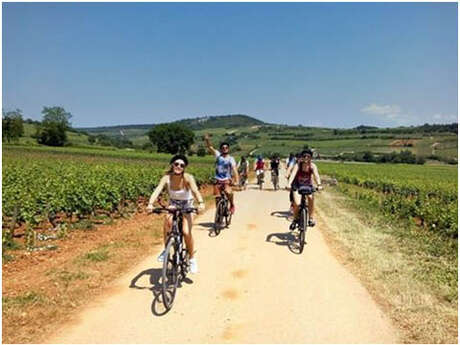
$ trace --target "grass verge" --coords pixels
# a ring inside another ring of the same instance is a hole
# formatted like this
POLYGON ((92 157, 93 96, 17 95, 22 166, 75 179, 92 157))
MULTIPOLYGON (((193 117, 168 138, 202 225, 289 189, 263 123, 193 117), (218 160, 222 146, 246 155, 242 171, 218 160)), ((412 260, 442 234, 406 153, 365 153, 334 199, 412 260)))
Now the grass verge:
POLYGON ((324 235, 341 262, 347 266, 363 282, 374 298, 390 316, 395 326, 401 330, 402 337, 401 341, 407 343, 458 343, 458 269, 457 240, 448 240, 408 222, 400 222, 388 219, 363 200, 352 200, 344 196, 337 187, 330 189, 317 198, 317 209, 318 215, 324 225, 324 235))

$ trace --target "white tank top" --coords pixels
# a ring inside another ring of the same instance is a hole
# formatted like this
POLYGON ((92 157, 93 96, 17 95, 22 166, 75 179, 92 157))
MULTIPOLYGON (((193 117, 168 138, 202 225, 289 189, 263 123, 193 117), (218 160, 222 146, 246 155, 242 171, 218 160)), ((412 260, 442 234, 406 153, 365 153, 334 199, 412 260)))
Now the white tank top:
POLYGON ((169 182, 168 187, 170 199, 179 200, 189 200, 193 199, 193 197, 190 189, 184 189, 175 190, 171 189, 171 176, 169 176, 169 182))

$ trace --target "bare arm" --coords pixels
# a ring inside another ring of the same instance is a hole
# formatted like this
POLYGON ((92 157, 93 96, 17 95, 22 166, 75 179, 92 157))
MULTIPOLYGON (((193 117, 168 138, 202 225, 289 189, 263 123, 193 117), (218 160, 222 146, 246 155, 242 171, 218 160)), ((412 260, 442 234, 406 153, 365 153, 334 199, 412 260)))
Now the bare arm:
POLYGON ((295 164, 291 167, 293 167, 291 172, 289 176, 288 185, 289 186, 291 186, 292 182, 293 182, 298 170, 298 166, 299 165, 295 164))
POLYGON ((236 165, 232 164, 232 167, 233 175, 235 178, 235 184, 238 185, 239 185, 239 175, 237 170, 236 165))
POLYGON ((200 204, 203 204, 204 202, 200 192, 196 184, 196 182, 193 176, 189 174, 186 174, 185 176, 192 192, 193 194, 200 204))
POLYGON ((295 165, 296 167, 296 164, 292 164, 294 165, 288 166, 287 165, 286 177, 289 181, 289 179, 294 168, 295 165))
POLYGON ((318 172, 318 170, 315 164, 313 163, 312 162, 313 174, 314 178, 316 182, 317 186, 321 186, 321 181, 320 176, 318 172))
POLYGON ((152 209, 153 207, 153 205, 160 195, 168 181, 168 176, 166 175, 162 177, 159 183, 152 194, 149 200, 148 207, 148 209, 152 209))
POLYGON ((204 138, 206 145, 206 146, 208 150, 211 154, 216 155, 218 151, 212 146, 209 139, 209 135, 207 134, 205 134, 204 138))

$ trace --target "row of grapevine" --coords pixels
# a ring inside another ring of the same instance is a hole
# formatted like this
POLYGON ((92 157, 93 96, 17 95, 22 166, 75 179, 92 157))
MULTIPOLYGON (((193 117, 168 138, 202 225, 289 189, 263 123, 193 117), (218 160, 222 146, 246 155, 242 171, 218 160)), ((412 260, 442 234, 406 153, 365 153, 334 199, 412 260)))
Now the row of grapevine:
MULTIPOLYGON (((77 157, 72 160, 54 158, 40 153, 34 155, 26 154, 14 156, 7 152, 4 156, 2 170, 3 176, 2 185, 3 221, 8 220, 19 224, 23 223, 36 224, 47 219, 53 219, 57 214, 62 213, 69 215, 86 216, 97 210, 112 212, 121 204, 131 201, 137 201, 140 196, 147 197, 151 194, 165 170, 167 163, 160 163, 150 160, 128 161, 124 162, 103 160, 99 161, 96 159, 89 162, 77 157)), ((196 164, 188 167, 188 172, 194 175, 198 184, 209 182, 212 176, 212 164, 196 164)))
POLYGON ((386 214, 400 218, 411 219, 444 235, 458 237, 458 203, 457 180, 457 169, 449 166, 428 166, 384 165, 348 164, 324 163, 318 163, 321 174, 332 176, 344 184, 360 187, 351 189, 341 188, 357 199, 364 199, 376 206, 386 214))

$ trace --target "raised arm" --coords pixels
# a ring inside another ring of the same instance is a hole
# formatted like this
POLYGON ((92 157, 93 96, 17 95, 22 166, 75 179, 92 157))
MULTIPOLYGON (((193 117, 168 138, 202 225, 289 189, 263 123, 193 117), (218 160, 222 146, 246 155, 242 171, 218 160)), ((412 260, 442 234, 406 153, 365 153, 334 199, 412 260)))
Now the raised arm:
POLYGON ((216 155, 218 152, 211 144, 209 139, 209 135, 207 134, 205 134, 204 138, 206 146, 208 150, 212 155, 216 155))
POLYGON ((153 209, 153 205, 156 201, 160 195, 164 188, 167 183, 169 177, 167 176, 169 175, 166 175, 162 177, 159 183, 152 194, 149 200, 148 207, 147 205, 147 210, 151 211, 153 209))

